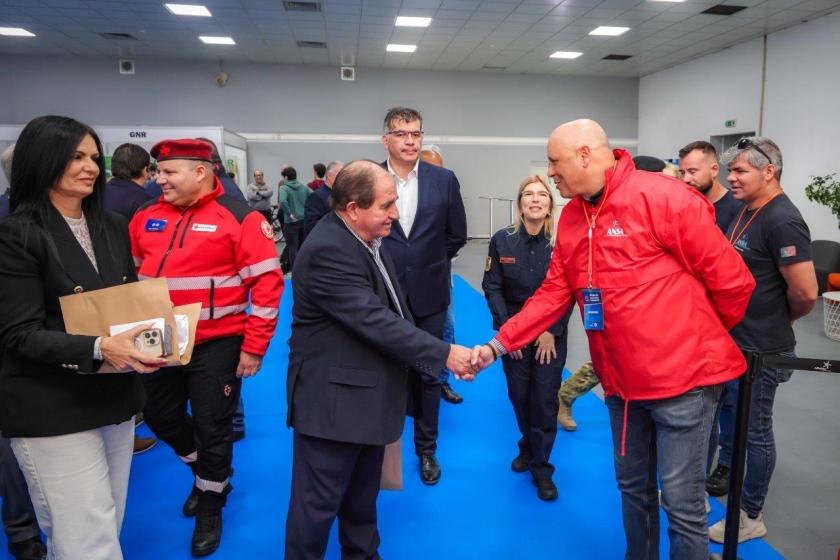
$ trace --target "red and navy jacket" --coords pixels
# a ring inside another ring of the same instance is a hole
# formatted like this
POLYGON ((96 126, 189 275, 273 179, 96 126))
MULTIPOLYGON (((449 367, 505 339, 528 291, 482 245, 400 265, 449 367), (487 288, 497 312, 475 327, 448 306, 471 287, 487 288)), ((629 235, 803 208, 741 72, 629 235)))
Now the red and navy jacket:
POLYGON ((214 190, 189 207, 183 208, 167 203, 162 197, 141 207, 130 222, 129 228, 133 256, 140 280, 165 276, 173 305, 201 302, 202 308, 196 334, 196 344, 227 336, 244 336, 242 351, 264 356, 275 329, 283 284, 283 279, 271 228, 263 216, 246 205, 225 195, 217 177, 214 190), (250 294, 250 314, 245 314, 250 294))

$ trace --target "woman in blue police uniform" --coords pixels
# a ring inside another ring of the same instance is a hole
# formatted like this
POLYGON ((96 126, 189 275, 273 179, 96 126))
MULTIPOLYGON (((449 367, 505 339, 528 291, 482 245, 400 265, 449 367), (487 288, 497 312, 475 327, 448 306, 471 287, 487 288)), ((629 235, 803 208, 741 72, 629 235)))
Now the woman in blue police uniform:
MULTIPOLYGON (((519 453, 510 466, 514 472, 530 471, 540 499, 553 500, 557 498, 557 490, 552 480, 554 467, 549 461, 557 430, 558 392, 567 352, 568 311, 564 317, 522 350, 502 357, 503 368, 507 379, 508 391, 520 433, 519 453)), ((546 181, 539 176, 533 175, 525 178, 520 185, 517 198, 519 212, 514 224, 495 233, 491 240, 482 285, 493 319, 493 327, 497 329, 520 310, 524 303, 541 284, 547 272, 553 247, 553 232, 555 225, 553 197, 546 181)))

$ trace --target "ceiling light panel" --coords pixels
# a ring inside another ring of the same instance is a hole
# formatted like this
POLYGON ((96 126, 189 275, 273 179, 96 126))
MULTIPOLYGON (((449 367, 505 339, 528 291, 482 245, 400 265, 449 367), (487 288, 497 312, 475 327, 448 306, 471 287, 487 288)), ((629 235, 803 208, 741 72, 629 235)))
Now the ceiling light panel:
POLYGON ((386 48, 386 52, 410 53, 414 53, 417 47, 416 45, 396 44, 388 44, 386 48))
POLYGON ((36 35, 22 28, 8 27, 0 27, 0 35, 5 36, 28 37, 33 37, 36 35))
POLYGON ((163 5, 172 13, 176 15, 183 16, 213 17, 212 15, 206 7, 202 5, 178 4, 172 4, 168 3, 163 5))
POLYGON ((221 45, 236 45, 235 41, 230 37, 214 36, 199 36, 199 39, 206 44, 221 45))
POLYGON ((599 26, 599 27, 589 32, 589 35, 606 36, 619 36, 631 29, 628 27, 619 27, 603 26, 599 26))
POLYGON ((575 59, 579 57, 583 54, 582 52, 562 51, 557 51, 550 55, 550 58, 559 59, 575 59))
POLYGON ((399 27, 415 27, 424 28, 429 26, 433 18, 425 17, 420 17, 398 16, 395 21, 395 25, 399 27))

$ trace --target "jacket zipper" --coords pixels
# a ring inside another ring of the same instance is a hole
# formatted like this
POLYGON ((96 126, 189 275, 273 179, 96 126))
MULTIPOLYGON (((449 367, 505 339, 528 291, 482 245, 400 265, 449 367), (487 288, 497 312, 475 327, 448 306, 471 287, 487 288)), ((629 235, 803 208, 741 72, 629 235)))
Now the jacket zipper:
POLYGON ((215 280, 211 278, 210 282, 209 303, 209 318, 211 321, 214 317, 214 300, 215 284, 215 280))
POLYGON ((176 223, 174 232, 167 249, 163 257, 162 258, 157 271, 154 277, 160 277, 161 273, 167 259, 173 247, 178 234, 179 229, 184 216, 189 209, 190 208, 186 208, 181 214, 178 221, 176 223))
POLYGON ((185 237, 190 225, 193 218, 194 218, 195 214, 192 214, 188 219, 184 229, 181 236, 179 244, 179 249, 184 247, 184 243, 185 237))

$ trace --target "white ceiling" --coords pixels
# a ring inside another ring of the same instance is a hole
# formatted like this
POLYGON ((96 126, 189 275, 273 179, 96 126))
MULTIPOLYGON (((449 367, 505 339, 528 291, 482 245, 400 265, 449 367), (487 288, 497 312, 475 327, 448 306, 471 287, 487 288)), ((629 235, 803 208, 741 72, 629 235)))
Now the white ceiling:
POLYGON ((503 72, 631 77, 645 75, 801 22, 817 18, 840 8, 840 0, 722 0, 726 3, 749 7, 731 17, 699 14, 719 2, 715 0, 690 0, 680 3, 645 0, 323 0, 321 13, 285 12, 281 0, 174 0, 179 3, 205 4, 213 14, 212 18, 174 16, 163 5, 163 0, 0 0, 0 27, 23 27, 37 35, 33 38, 0 37, 0 56, 37 54, 190 59, 325 65, 354 64, 361 67, 478 71, 486 66, 503 67, 503 72), (396 28, 393 21, 397 15, 433 17, 428 29, 396 28), (632 29, 619 37, 588 36, 589 31, 600 25, 625 26, 632 29), (198 35, 230 35, 236 42, 235 46, 203 45, 198 35), (385 53, 386 43, 418 44, 415 54, 385 53), (575 60, 548 59, 555 50, 583 51, 584 55, 575 60), (138 41, 112 41, 101 38, 100 32, 131 33, 138 41), (328 49, 297 47, 297 41, 327 41, 328 49), (609 53, 633 55, 628 61, 606 61, 601 58, 609 53))

